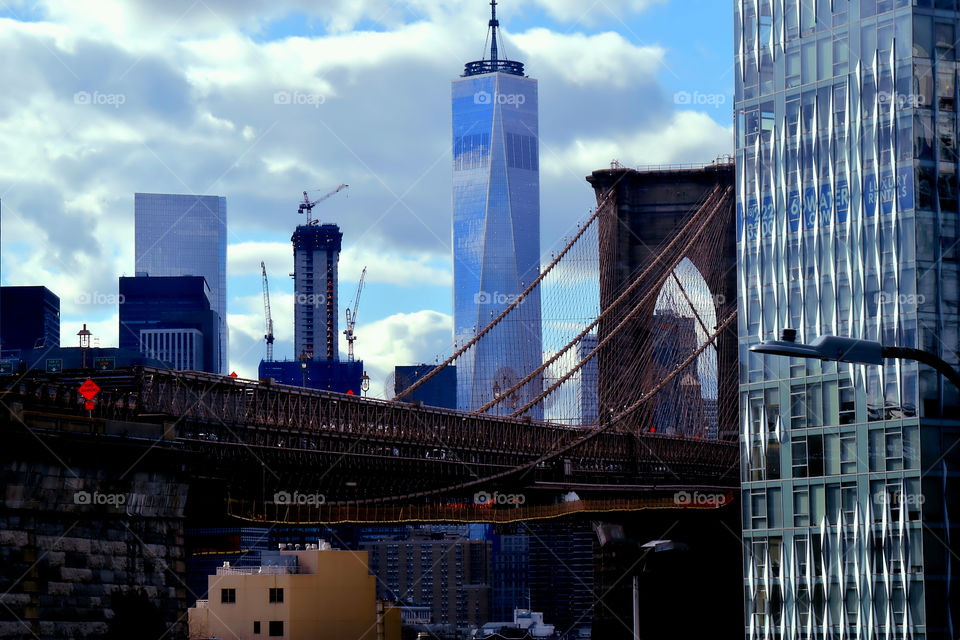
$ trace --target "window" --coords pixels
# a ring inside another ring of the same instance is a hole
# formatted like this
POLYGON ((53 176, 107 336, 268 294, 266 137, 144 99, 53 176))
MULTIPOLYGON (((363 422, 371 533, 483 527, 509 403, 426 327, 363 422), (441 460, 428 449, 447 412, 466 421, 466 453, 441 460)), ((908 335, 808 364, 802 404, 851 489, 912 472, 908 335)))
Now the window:
POLYGON ((270 621, 268 629, 270 637, 280 637, 284 635, 284 625, 283 621, 270 621))
POLYGON ((236 590, 232 588, 222 588, 221 591, 221 603, 236 603, 236 590))
POLYGON ((256 634, 260 634, 261 632, 260 621, 254 621, 253 624, 253 633, 256 634))
POLYGON ((810 526, 810 511, 809 492, 807 488, 794 488, 794 526, 799 527, 803 527, 810 526))
POLYGON ((283 588, 269 588, 269 603, 284 603, 283 594, 283 588))

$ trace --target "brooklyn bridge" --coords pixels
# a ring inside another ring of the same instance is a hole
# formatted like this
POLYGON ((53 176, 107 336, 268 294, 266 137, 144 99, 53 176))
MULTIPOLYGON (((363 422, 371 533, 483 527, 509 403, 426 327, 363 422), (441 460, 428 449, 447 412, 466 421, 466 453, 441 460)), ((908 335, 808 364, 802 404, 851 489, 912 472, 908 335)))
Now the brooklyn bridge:
POLYGON ((620 512, 730 509, 739 502, 736 295, 732 166, 673 171, 675 210, 649 211, 645 203, 657 174, 615 168, 592 175, 599 203, 553 254, 549 263, 523 292, 491 313, 491 319, 428 375, 386 400, 278 385, 273 382, 143 367, 118 370, 22 371, 0 379, 0 426, 4 439, 2 472, 5 490, 0 544, 9 561, 2 579, 18 618, 30 621, 57 604, 38 558, 63 553, 65 547, 131 556, 106 582, 167 585, 173 595, 178 588, 166 574, 183 575, 183 518, 218 515, 234 521, 276 524, 435 522, 508 522, 588 514, 604 517, 620 512), (408 401, 406 396, 445 367, 497 356, 498 333, 523 320, 519 310, 530 295, 543 300, 543 365, 531 372, 501 372, 490 384, 489 400, 475 412, 443 410, 408 401), (696 340, 665 340, 656 325, 686 318, 696 340), (593 412, 584 412, 584 388, 594 379, 593 412), (79 390, 89 379, 98 391, 91 402, 79 390))

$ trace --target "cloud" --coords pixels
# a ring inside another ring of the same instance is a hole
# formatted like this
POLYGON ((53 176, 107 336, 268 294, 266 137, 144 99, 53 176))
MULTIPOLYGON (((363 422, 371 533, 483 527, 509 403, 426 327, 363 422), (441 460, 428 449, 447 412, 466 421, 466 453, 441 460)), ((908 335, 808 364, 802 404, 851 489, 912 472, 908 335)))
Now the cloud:
POLYGON ((616 138, 577 139, 553 156, 542 160, 542 172, 556 176, 566 175, 573 166, 584 172, 608 167, 612 160, 618 160, 628 166, 640 166, 683 163, 698 164, 708 163, 722 155, 730 155, 733 150, 733 127, 722 127, 706 114, 693 111, 676 112, 659 130, 635 130, 626 135, 616 138))

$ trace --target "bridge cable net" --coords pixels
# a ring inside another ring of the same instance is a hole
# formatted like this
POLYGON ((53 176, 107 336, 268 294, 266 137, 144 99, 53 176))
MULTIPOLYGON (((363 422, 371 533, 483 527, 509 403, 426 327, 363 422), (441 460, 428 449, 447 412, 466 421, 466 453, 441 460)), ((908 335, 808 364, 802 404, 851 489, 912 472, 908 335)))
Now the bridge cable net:
POLYGON ((725 276, 724 235, 731 230, 725 217, 732 212, 733 189, 718 184, 701 198, 681 228, 652 253, 652 261, 626 277, 604 297, 613 301, 600 310, 600 274, 612 270, 610 247, 600 247, 601 225, 617 224, 615 188, 602 195, 597 208, 555 254, 534 282, 512 299, 485 299, 479 307, 491 320, 429 374, 393 398, 399 401, 452 363, 469 381, 470 404, 479 413, 519 417, 584 427, 601 425, 626 407, 637 404, 630 414, 620 417, 618 429, 637 433, 648 432, 712 439, 732 430, 721 425, 735 419, 720 403, 719 379, 732 373, 719 370, 716 343, 708 338, 735 310, 736 302, 710 293, 725 276), (695 362, 653 401, 635 402, 705 343, 713 347, 702 350, 695 362), (536 348, 542 343, 541 365, 525 373, 509 366, 526 349, 536 348), (481 366, 488 362, 509 364, 505 366, 481 366), (488 371, 485 379, 474 373, 488 371))

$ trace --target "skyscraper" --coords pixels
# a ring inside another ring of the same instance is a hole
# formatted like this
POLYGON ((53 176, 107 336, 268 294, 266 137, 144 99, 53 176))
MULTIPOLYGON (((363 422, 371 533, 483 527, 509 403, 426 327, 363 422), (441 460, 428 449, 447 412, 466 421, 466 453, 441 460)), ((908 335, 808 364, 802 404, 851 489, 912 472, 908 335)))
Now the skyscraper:
MULTIPOLYGON (((491 3, 494 12, 490 22, 490 58, 467 63, 462 77, 452 81, 454 324, 454 337, 457 345, 467 342, 506 307, 539 275, 539 180, 537 80, 525 77, 523 63, 500 58, 495 2, 491 3)), ((538 290, 522 302, 518 317, 501 323, 465 357, 458 360, 458 409, 473 410, 492 399, 499 389, 508 388, 542 363, 541 305, 538 290)), ((502 403, 495 411, 513 410, 502 403)), ((509 404, 522 405, 522 397, 509 404)), ((538 384, 524 385, 528 392, 538 384)))
POLYGON ((228 331, 226 321, 226 198, 216 196, 207 196, 136 193, 135 198, 135 235, 136 275, 163 276, 203 276, 210 288, 212 307, 219 315, 219 353, 220 373, 227 373, 229 369, 228 354, 228 331))
POLYGON ((758 355, 747 350, 758 341, 776 338, 783 328, 796 328, 803 343, 822 335, 847 336, 924 349, 958 366, 958 258, 956 29, 960 18, 954 0, 765 1, 735 3, 737 215, 745 619, 747 638, 956 638, 960 620, 955 545, 958 538, 957 476, 960 462, 956 447, 960 412, 956 389, 926 366, 888 359, 883 366, 865 366, 758 355))
POLYGON ((335 223, 318 225, 299 225, 291 238, 294 252, 295 312, 294 356, 299 358, 306 357, 312 359, 339 360, 338 343, 338 266, 343 234, 335 223))

